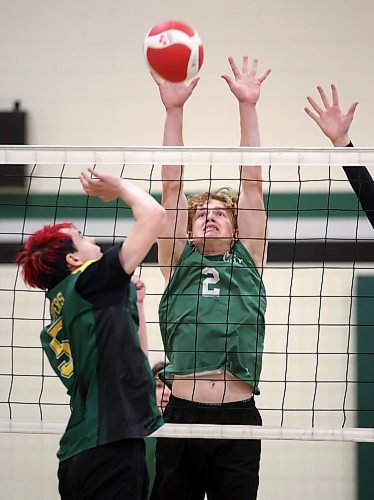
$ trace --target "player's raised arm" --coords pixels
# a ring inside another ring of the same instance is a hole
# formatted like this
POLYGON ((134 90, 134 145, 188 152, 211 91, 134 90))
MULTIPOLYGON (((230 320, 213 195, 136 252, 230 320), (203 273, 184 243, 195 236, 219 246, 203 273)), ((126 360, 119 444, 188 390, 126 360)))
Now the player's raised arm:
MULTIPOLYGON (((353 146, 349 136, 349 131, 358 102, 356 101, 351 104, 347 113, 342 112, 340 107, 338 91, 335 85, 331 83, 331 90, 332 98, 330 103, 323 88, 317 85, 317 89, 321 98, 322 106, 317 103, 312 97, 308 96, 307 99, 313 111, 307 107, 304 108, 306 113, 312 118, 322 131, 331 141, 334 146, 339 147, 353 146)), ((367 168, 363 166, 343 166, 346 175, 367 216, 369 221, 374 229, 374 182, 367 168)))
POLYGON ((348 145, 350 141, 348 133, 351 125, 358 102, 353 102, 350 107, 347 113, 343 113, 340 108, 338 92, 336 87, 333 83, 331 86, 332 98, 332 104, 330 104, 324 90, 321 86, 317 86, 317 89, 321 98, 322 104, 322 108, 312 97, 308 96, 307 99, 313 111, 307 107, 303 108, 310 118, 312 118, 322 131, 331 141, 335 147, 344 147, 348 145))
POLYGON ((121 248, 120 257, 121 264, 127 274, 131 274, 142 261, 145 257, 166 223, 166 212, 158 203, 155 199, 142 189, 130 182, 119 177, 100 173, 93 169, 89 168, 88 173, 84 172, 81 174, 80 179, 84 190, 87 194, 97 196, 105 202, 111 201, 118 198, 123 200, 131 208, 135 222, 121 248))
MULTIPOLYGON (((164 166, 162 168, 162 204, 167 212, 167 223, 159 236, 158 243, 159 264, 166 281, 170 279, 173 267, 177 264, 186 242, 188 211, 187 200, 183 190, 183 166, 164 166)), ((193 79, 189 84, 183 83, 172 83, 164 80, 154 73, 151 74, 159 88, 160 96, 166 112, 163 142, 163 146, 183 146, 183 111, 185 103, 192 93, 198 82, 198 78, 193 79)))
MULTIPOLYGON (((238 205, 238 223, 239 237, 243 244, 248 250, 257 266, 261 267, 266 260, 266 216, 263 199, 262 166, 241 166, 241 190, 238 205)), ((229 61, 232 71, 232 75, 221 75, 227 83, 231 91, 238 100, 239 105, 241 137, 240 146, 260 146, 260 139, 259 126, 256 106, 260 93, 261 85, 270 73, 270 69, 260 76, 256 76, 258 63, 257 58, 249 65, 248 57, 244 55, 241 70, 230 56, 229 61)))

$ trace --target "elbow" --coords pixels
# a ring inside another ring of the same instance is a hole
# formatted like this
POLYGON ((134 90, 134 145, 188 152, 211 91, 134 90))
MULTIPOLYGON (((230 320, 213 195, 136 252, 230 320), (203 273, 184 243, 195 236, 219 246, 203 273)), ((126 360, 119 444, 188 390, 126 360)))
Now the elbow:
POLYGON ((167 196, 171 195, 175 195, 175 193, 179 193, 183 192, 183 183, 182 179, 178 178, 179 179, 166 179, 168 180, 163 179, 162 184, 163 195, 167 197, 167 196))

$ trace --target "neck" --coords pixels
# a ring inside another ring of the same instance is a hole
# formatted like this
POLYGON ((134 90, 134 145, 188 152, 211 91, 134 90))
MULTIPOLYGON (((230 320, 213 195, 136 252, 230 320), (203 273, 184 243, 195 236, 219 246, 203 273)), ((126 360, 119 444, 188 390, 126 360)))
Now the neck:
POLYGON ((224 239, 219 239, 211 238, 213 239, 197 240, 192 240, 195 246, 200 253, 207 256, 222 255, 231 250, 234 243, 233 239, 228 240, 224 239))

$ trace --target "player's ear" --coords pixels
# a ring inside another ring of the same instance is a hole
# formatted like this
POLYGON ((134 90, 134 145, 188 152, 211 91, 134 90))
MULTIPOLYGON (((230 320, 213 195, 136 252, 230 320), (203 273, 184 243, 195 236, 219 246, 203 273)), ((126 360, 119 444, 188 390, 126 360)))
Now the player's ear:
POLYGON ((84 264, 83 263, 78 257, 76 253, 68 253, 65 258, 66 260, 67 266, 68 264, 69 269, 74 269, 79 267, 84 264))

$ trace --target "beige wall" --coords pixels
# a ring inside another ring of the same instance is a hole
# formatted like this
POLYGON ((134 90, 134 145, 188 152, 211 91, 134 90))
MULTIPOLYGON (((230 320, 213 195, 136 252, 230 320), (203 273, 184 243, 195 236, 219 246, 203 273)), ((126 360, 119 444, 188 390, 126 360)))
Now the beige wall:
MULTIPOLYGON (((161 142, 163 113, 155 86, 147 72, 142 52, 143 35, 156 22, 166 19, 180 19, 193 25, 203 38, 206 56, 199 85, 185 112, 185 137, 187 145, 236 145, 238 141, 237 105, 219 76, 227 71, 226 56, 232 55, 238 58, 243 54, 259 57, 261 70, 272 66, 273 72, 264 85, 259 109, 263 146, 329 146, 328 142, 304 113, 305 95, 316 95, 315 86, 336 83, 340 90, 343 110, 356 98, 360 103, 351 133, 356 145, 372 146, 372 115, 374 108, 374 37, 372 27, 374 5, 371 0, 323 1, 272 0, 261 2, 246 0, 221 1, 217 0, 165 1, 86 0, 58 2, 54 0, 0 2, 0 108, 7 110, 17 98, 29 113, 29 142, 35 144, 80 144, 157 145, 161 142)), ((354 446, 350 444, 273 442, 264 442, 259 500, 276 497, 280 499, 336 499, 349 500, 354 498, 354 446)), ((26 499, 56 499, 56 460, 57 436, 2 435, 0 439, 0 500, 26 499)), ((284 348, 285 327, 268 327, 267 350, 284 348)), ((259 407, 279 403, 280 395, 273 386, 263 385, 263 395, 258 399, 259 407)), ((331 289, 348 292, 352 277, 348 272, 331 277, 331 289)), ((281 317, 284 325, 285 300, 270 299, 268 321, 281 317)), ((326 310, 327 320, 346 317, 346 301, 342 300, 326 310)), ((270 289, 276 293, 288 280, 281 269, 269 276, 270 289)), ((270 378, 278 376, 282 367, 265 358, 263 375, 270 378)), ((149 270, 148 290, 160 290, 161 282, 158 270, 149 270)), ((20 370, 26 370, 40 362, 23 356, 16 362, 20 370)), ((335 349, 346 341, 347 330, 335 331, 332 341, 335 349)), ((156 321, 156 298, 148 297, 148 321, 156 321)), ((10 311, 11 297, 2 293, 1 297, 1 316, 10 311)), ((1 320, 0 342, 8 341, 9 321, 1 320)), ((22 312, 34 311, 29 296, 17 305, 22 312)), ((318 272, 308 271, 307 280, 301 282, 319 286, 318 272)), ((297 359, 291 367, 293 376, 298 377, 305 367, 297 359)), ((160 346, 157 327, 153 326, 150 334, 153 348, 160 346)), ((315 347, 315 328, 307 331, 307 346, 315 347)), ((33 323, 33 334, 23 338, 36 345, 38 325, 33 323)), ((20 384, 21 395, 26 396, 37 388, 20 384)), ((11 267, 1 268, 1 280, 15 273, 11 267)), ((263 423, 272 424, 280 416, 269 413, 263 423)), ((297 330, 292 330, 292 339, 296 349, 300 340, 297 330)), ((9 355, 1 351, 1 367, 9 363, 9 355)), ((304 316, 305 306, 300 305, 294 314, 304 316)), ((63 390, 52 387, 51 391, 63 398, 63 390)), ((336 375, 341 376, 342 364, 334 367, 336 375)), ((321 403, 329 396, 321 393, 321 403)), ((310 309, 315 318, 315 303, 310 309)))
POLYGON ((162 20, 173 18, 188 22, 201 34, 205 48, 205 60, 198 89, 186 110, 186 143, 190 145, 236 145, 238 140, 236 103, 219 77, 228 70, 227 55, 240 58, 242 54, 259 57, 262 71, 269 66, 274 70, 264 86, 259 111, 261 120, 263 144, 270 146, 309 146, 329 145, 304 113, 305 96, 315 92, 316 84, 328 85, 334 81, 340 88, 343 108, 355 99, 361 101, 352 131, 356 144, 364 146, 372 145, 371 119, 374 108, 373 84, 374 76, 374 38, 372 28, 374 5, 370 0, 325 1, 271 0, 257 2, 250 0, 216 0, 166 1, 87 0, 58 2, 54 0, 15 0, 0 3, 0 65, 1 69, 0 108, 9 108, 15 99, 20 99, 30 114, 30 144, 96 144, 157 145, 161 142, 163 113, 154 84, 147 72, 142 51, 143 36, 151 26, 162 20))

